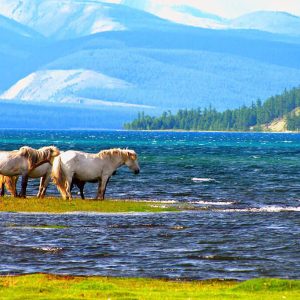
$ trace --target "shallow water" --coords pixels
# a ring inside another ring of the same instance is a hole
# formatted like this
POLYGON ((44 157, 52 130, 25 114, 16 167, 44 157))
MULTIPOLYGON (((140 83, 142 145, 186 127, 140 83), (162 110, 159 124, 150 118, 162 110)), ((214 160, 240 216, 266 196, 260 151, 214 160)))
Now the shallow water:
MULTIPOLYGON (((16 149, 25 144, 35 147, 54 144, 63 150, 76 149, 91 152, 113 147, 126 147, 135 149, 138 154, 141 167, 141 175, 135 176, 127 168, 121 168, 108 184, 107 197, 114 198, 156 200, 187 202, 204 211, 164 214, 133 214, 107 215, 87 214, 71 215, 15 214, 0 213, 0 248, 1 252, 0 265, 2 274, 15 273, 46 272, 63 274, 184 278, 227 278, 244 279, 266 276, 292 278, 300 278, 299 230, 300 190, 299 178, 300 172, 300 134, 196 133, 81 131, 1 131, 0 142, 3 150, 16 149), (58 229, 38 228, 34 226, 44 224, 64 225, 68 227, 58 229)), ((88 197, 93 197, 97 186, 89 184, 84 191, 88 197)), ((36 180, 29 183, 28 194, 36 194, 38 184, 36 180)), ((50 186, 47 194, 58 195, 54 186, 50 186)))

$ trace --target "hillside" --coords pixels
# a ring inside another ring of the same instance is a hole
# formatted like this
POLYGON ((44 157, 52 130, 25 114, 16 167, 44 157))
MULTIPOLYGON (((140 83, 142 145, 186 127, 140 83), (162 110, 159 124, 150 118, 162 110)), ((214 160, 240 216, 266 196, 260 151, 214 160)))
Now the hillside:
POLYGON ((230 20, 229 24, 232 28, 249 29, 254 29, 273 33, 282 34, 286 34, 292 36, 300 36, 300 17, 290 14, 282 12, 275 12, 260 11, 256 12, 247 14, 235 19, 230 20))
POLYGON ((260 127, 262 131, 279 132, 286 132, 287 130, 287 118, 286 116, 282 116, 284 117, 274 119, 274 120, 267 124, 260 125, 260 127))
POLYGON ((217 131, 268 131, 275 132, 296 131, 300 131, 300 88, 295 88, 289 91, 285 91, 281 94, 267 99, 263 104, 259 99, 249 107, 243 106, 237 109, 220 112, 211 107, 202 109, 201 108, 189 110, 179 110, 175 115, 170 112, 164 112, 160 117, 152 117, 143 113, 139 114, 137 118, 130 123, 123 124, 125 129, 142 130, 194 130, 217 131))
POLYGON ((276 132, 296 131, 299 132, 300 130, 300 107, 296 107, 296 108, 291 111, 291 112, 287 113, 280 117, 275 119, 268 123, 260 126, 261 130, 265 131, 276 132))
POLYGON ((121 5, 116 5, 108 3, 104 1, 87 0, 83 1, 79 0, 47 0, 43 1, 29 0, 22 1, 16 0, 1 0, 0 13, 12 19, 33 29, 46 37, 57 40, 71 39, 103 32, 131 30, 137 27, 162 27, 168 23, 151 14, 121 5))
MULTIPOLYGON (((29 0, 2 0, 0 10, 4 16, 0 18, 0 99, 6 101, 60 105, 71 104, 82 109, 94 106, 116 107, 126 115, 127 109, 133 107, 148 114, 165 110, 176 111, 180 109, 214 106, 218 111, 249 105, 258 98, 265 99, 284 90, 298 86, 300 82, 300 41, 283 31, 279 36, 277 28, 273 33, 245 28, 237 30, 228 26, 218 30, 178 24, 149 13, 151 1, 124 1, 120 4, 107 3, 103 1, 91 0, 84 1, 76 0, 53 1, 47 0, 40 2, 29 0)), ((171 6, 176 12, 205 20, 211 20, 216 23, 229 22, 215 15, 204 12, 191 6, 171 6)), ((288 29, 293 22, 294 16, 279 14, 281 22, 281 28, 288 29)), ((257 20, 264 17, 258 11, 257 20)), ((268 21, 276 15, 269 13, 268 21)))
MULTIPOLYGON (((38 54, 33 55, 34 63, 29 64, 30 69, 24 70, 25 76, 16 80, 14 84, 0 94, 0 98, 10 100, 40 101, 62 103, 71 98, 77 97, 110 102, 152 106, 158 109, 175 109, 212 105, 220 110, 231 108, 250 103, 257 98, 265 98, 286 88, 292 88, 300 83, 300 62, 297 58, 300 51, 300 45, 259 38, 255 40, 249 32, 221 31, 195 28, 173 24, 162 21, 164 25, 156 29, 155 24, 158 20, 155 16, 151 22, 148 14, 138 13, 140 17, 146 15, 151 26, 143 22, 137 22, 135 28, 129 30, 104 32, 75 39, 52 42, 48 41, 38 54), (38 83, 43 81, 45 72, 48 73, 54 69, 57 75, 63 72, 71 73, 75 70, 92 71, 127 83, 126 87, 121 89, 115 86, 108 89, 92 83, 86 84, 84 89, 73 87, 73 81, 67 82, 58 79, 55 88, 57 97, 49 97, 48 89, 52 89, 49 79, 37 93, 38 83), (35 81, 27 79, 35 77, 35 81), (18 89, 22 84, 22 92, 18 89)), ((126 7, 125 11, 131 9, 126 7)))
POLYGON ((292 14, 280 11, 257 11, 245 14, 238 17, 230 19, 223 18, 214 14, 208 13, 200 9, 200 6, 205 7, 205 5, 196 2, 191 2, 188 4, 180 4, 177 2, 161 2, 150 0, 145 1, 133 0, 117 0, 114 2, 119 2, 128 6, 152 13, 162 18, 178 23, 196 27, 218 29, 253 29, 261 31, 298 37, 300 36, 300 17, 292 14))
POLYGON ((3 16, 0 16, 0 75, 1 79, 0 84, 0 91, 6 89, 24 76, 38 67, 39 63, 34 57, 39 47, 45 43, 44 37, 27 27, 3 16))

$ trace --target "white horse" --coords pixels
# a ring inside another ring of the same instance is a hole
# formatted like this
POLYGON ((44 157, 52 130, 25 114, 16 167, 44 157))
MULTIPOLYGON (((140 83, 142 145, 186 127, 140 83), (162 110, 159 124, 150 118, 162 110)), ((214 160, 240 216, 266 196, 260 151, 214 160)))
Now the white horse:
POLYGON ((21 197, 26 197, 26 191, 28 179, 30 172, 34 177, 38 174, 33 170, 39 167, 43 167, 43 164, 52 164, 54 158, 60 154, 58 148, 51 146, 41 148, 37 150, 30 147, 24 146, 18 150, 12 151, 0 151, 0 174, 4 175, 9 177, 22 175, 22 184, 21 191, 19 195, 21 197))
MULTIPOLYGON (((28 177, 33 179, 40 178, 40 182, 39 189, 37 196, 39 198, 44 198, 48 186, 50 182, 51 178, 52 165, 49 163, 45 163, 40 166, 34 169, 28 173, 28 177)), ((0 175, 0 196, 4 196, 5 192, 5 186, 12 196, 17 197, 17 187, 16 187, 19 176, 13 176, 9 177, 9 176, 0 175)), ((73 178, 71 186, 71 191, 75 184, 79 189, 80 193, 82 199, 85 199, 84 194, 84 187, 86 182, 81 181, 75 178, 73 178)))
MULTIPOLYGON (((52 165, 47 162, 43 164, 34 169, 28 173, 28 178, 41 178, 40 181, 39 190, 37 196, 39 198, 43 198, 45 195, 46 190, 51 179, 51 175, 52 165)), ((5 190, 4 186, 6 186, 7 190, 15 197, 17 196, 17 190, 16 186, 19 176, 13 176, 9 177, 9 176, 0 175, 0 184, 1 196, 4 196, 5 192, 5 190)))
POLYGON ((67 151, 63 153, 54 160, 52 170, 52 177, 54 182, 57 186, 64 200, 65 199, 72 199, 71 191, 72 181, 73 180, 81 182, 98 182, 98 189, 96 199, 103 200, 105 193, 107 184, 111 176, 115 173, 116 169, 126 164, 136 175, 141 171, 137 160, 137 155, 133 150, 117 149, 111 149, 109 150, 103 150, 96 154, 92 154, 78 151, 67 151))
MULTIPOLYGON (((52 165, 49 163, 45 163, 30 171, 28 174, 28 178, 41 178, 40 181, 39 190, 37 196, 39 198, 43 198, 45 195, 46 190, 51 179, 51 175, 52 165)), ((16 187, 19 176, 8 176, 0 175, 0 196, 4 196, 5 192, 5 188, 15 197, 17 197, 17 189, 16 187)))

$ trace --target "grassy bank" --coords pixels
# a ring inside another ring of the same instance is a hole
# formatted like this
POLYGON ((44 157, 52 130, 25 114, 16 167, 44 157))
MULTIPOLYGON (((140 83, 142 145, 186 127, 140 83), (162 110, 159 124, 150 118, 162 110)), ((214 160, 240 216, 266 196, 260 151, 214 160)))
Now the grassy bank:
POLYGON ((94 200, 83 200, 79 199, 69 200, 63 200, 60 198, 48 198, 40 199, 33 197, 31 197, 24 199, 9 197, 0 198, 0 212, 35 212, 56 213, 77 212, 81 211, 88 212, 111 213, 140 212, 154 212, 175 211, 179 209, 159 202, 145 202, 141 201, 109 200, 100 201, 94 200))
POLYGON ((4 276, 0 277, 0 299, 108 299, 215 299, 270 299, 274 300, 281 299, 300 299, 300 281, 273 279, 256 279, 240 283, 232 281, 198 281, 184 282, 150 279, 136 279, 96 277, 84 277, 60 276, 41 274, 33 274, 35 275, 12 276, 4 276))

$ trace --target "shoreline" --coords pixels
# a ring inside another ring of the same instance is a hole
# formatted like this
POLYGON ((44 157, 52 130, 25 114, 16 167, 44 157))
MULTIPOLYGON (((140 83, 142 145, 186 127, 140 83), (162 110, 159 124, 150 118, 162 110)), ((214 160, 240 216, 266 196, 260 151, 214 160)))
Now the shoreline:
POLYGON ((162 214, 170 213, 169 214, 206 212, 225 213, 271 213, 294 212, 300 212, 300 207, 296 206, 281 206, 267 205, 260 207, 230 207, 235 202, 190 201, 190 202, 170 200, 160 200, 116 199, 110 199, 102 200, 74 198, 71 200, 64 200, 59 197, 46 197, 41 199, 31 196, 25 198, 15 198, 10 196, 0 197, 0 214, 12 214, 53 215, 124 215, 130 216, 137 215, 162 214))
POLYGON ((155 130, 146 130, 143 129, 139 130, 125 130, 123 131, 134 132, 177 132, 190 133, 188 132, 195 133, 242 133, 261 134, 295 134, 300 133, 299 131, 225 131, 227 130, 222 131, 218 131, 214 130, 215 131, 199 130, 191 130, 175 129, 155 130))
POLYGON ((16 198, 9 196, 0 197, 0 213, 22 213, 26 214, 30 213, 34 214, 112 214, 116 213, 120 214, 149 213, 179 212, 185 210, 172 203, 174 202, 169 203, 154 201, 141 201, 124 199, 111 199, 101 200, 87 199, 83 200, 75 197, 73 200, 64 200, 59 197, 46 197, 42 199, 34 197, 20 198, 16 198))
POLYGON ((154 129, 149 130, 141 129, 129 129, 117 128, 113 129, 107 128, 67 128, 57 129, 47 128, 43 129, 35 128, 0 128, 1 131, 18 131, 22 130, 27 131, 67 131, 65 132, 72 131, 91 131, 118 132, 179 132, 190 133, 188 132, 197 133, 253 133, 270 134, 274 133, 275 134, 296 134, 300 133, 300 131, 245 131, 229 131, 223 130, 219 131, 213 130, 212 131, 208 130, 195 130, 173 129, 154 129))

